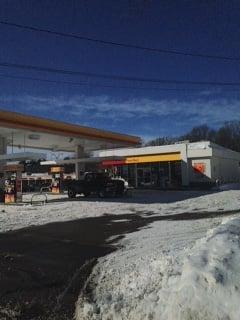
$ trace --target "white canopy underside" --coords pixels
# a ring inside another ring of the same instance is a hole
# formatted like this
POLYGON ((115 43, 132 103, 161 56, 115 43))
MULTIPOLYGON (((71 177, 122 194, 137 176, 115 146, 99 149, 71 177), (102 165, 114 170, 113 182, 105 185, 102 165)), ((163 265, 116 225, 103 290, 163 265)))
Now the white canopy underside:
POLYGON ((59 151, 70 152, 74 152, 77 146, 79 145, 83 147, 85 152, 88 152, 99 149, 107 149, 112 148, 121 147, 121 143, 102 140, 94 139, 83 137, 75 137, 59 135, 50 134, 46 133, 30 131, 22 129, 14 129, 2 127, 0 125, 0 137, 6 138, 8 146, 18 147, 19 149, 23 148, 33 148, 37 149, 50 150, 55 152, 59 151))

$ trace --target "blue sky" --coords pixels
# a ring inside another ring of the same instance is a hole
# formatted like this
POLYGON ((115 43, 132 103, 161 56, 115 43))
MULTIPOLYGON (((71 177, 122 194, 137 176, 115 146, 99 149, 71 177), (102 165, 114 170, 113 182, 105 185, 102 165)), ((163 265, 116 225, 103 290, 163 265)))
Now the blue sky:
MULTIPOLYGON (((161 135, 176 135, 183 134, 194 126, 206 123, 216 128, 228 120, 240 120, 240 96, 238 88, 222 88, 205 86, 175 85, 155 85, 144 83, 116 81, 19 70, 0 67, 0 108, 116 131, 138 135, 148 140, 161 135), (83 82, 90 85, 78 86, 6 78, 1 75, 32 77, 62 81, 83 82), (152 88, 147 90, 118 88, 122 86, 152 88), (91 84, 116 86, 116 88, 95 87, 91 84), (169 89, 179 89, 175 91, 160 90, 169 89)), ((1 0, 0 20, 70 33, 75 33, 90 37, 145 46, 236 57, 240 56, 240 1, 140 1, 135 0, 107 1, 74 1, 68 0, 54 1, 29 1, 1 0)), ((132 49, 109 46, 23 30, 12 27, 0 25, 0 62, 6 62, 74 70, 112 75, 116 74, 137 77, 194 81, 239 81, 240 61, 225 61, 154 53, 132 49)))

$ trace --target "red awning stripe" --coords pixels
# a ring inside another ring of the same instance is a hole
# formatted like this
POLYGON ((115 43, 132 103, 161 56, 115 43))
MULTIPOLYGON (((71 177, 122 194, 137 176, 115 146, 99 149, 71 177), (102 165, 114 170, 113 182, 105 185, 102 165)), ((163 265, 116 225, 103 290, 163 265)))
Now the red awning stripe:
POLYGON ((113 166, 122 165, 126 164, 126 160, 105 160, 101 162, 102 167, 103 166, 107 166, 105 167, 109 166, 113 166))

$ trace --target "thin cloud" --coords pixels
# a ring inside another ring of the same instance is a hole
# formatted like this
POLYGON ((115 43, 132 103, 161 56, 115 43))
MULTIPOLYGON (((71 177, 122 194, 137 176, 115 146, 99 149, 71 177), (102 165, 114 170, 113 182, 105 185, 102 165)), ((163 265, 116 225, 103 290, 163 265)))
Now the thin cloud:
POLYGON ((89 97, 82 95, 77 95, 69 97, 59 96, 55 97, 42 97, 27 95, 24 96, 1 97, 2 105, 14 105, 16 109, 38 114, 42 113, 51 117, 53 111, 58 115, 63 115, 63 119, 67 119, 81 124, 98 126, 98 123, 103 123, 112 128, 120 128, 125 123, 133 122, 134 130, 140 132, 144 129, 143 135, 150 136, 156 135, 162 133, 169 134, 171 129, 173 134, 177 134, 183 126, 187 128, 203 123, 207 123, 211 126, 218 126, 226 121, 240 118, 240 101, 237 99, 228 99, 224 98, 212 99, 200 98, 193 100, 163 99, 156 100, 144 98, 126 99, 127 100, 114 99, 105 95, 89 97), (158 118, 160 126, 153 125, 158 118), (166 127, 165 123, 172 123, 171 127, 166 127), (141 127, 137 128, 138 122, 141 127))

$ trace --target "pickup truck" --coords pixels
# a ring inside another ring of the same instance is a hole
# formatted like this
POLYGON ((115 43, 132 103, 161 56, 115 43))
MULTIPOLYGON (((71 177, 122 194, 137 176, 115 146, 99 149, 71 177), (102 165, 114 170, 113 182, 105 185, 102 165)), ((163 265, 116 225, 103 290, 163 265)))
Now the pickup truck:
POLYGON ((100 197, 115 196, 122 196, 125 191, 124 181, 120 179, 114 179, 103 173, 87 172, 89 173, 85 173, 83 180, 75 180, 71 181, 68 185, 68 198, 75 198, 77 194, 82 194, 86 197, 92 194, 96 194, 100 197))

